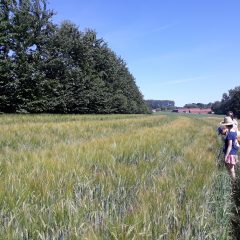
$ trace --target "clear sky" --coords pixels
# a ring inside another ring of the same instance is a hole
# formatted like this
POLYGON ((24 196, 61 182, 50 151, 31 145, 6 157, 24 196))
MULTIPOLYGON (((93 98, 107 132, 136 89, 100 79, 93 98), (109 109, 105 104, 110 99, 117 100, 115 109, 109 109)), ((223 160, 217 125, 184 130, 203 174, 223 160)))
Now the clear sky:
POLYGON ((56 24, 64 20, 69 20, 76 24, 81 31, 90 28, 96 30, 98 38, 102 38, 116 54, 124 59, 138 86, 145 99, 168 100, 174 100, 176 106, 182 106, 187 103, 207 103, 221 100, 223 93, 240 85, 240 0, 234 0, 117 0, 49 0, 48 8, 55 10, 56 15, 53 19, 56 24))

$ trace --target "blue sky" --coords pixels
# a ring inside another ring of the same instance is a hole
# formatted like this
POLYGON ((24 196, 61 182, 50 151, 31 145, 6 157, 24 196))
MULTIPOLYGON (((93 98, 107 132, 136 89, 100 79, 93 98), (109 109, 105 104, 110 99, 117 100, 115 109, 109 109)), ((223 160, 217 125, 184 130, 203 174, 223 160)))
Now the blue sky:
POLYGON ((174 100, 177 107, 189 103, 207 103, 221 100, 223 93, 240 85, 240 0, 234 0, 143 0, 70 0, 66 1, 56 0, 49 0, 49 8, 54 10, 56 14, 53 19, 56 24, 64 20, 69 20, 76 24, 82 32, 88 28, 95 29, 99 38, 103 38, 108 44, 111 49, 124 59, 138 86, 145 99, 174 100))

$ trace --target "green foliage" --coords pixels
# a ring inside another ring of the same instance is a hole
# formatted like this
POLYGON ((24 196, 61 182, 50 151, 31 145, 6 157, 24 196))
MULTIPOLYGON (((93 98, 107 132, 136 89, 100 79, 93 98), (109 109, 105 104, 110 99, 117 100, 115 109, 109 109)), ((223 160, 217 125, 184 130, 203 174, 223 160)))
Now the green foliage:
POLYGON ((133 77, 126 66, 126 63, 113 52, 102 39, 98 39, 95 31, 89 29, 84 32, 79 31, 78 27, 74 24, 68 21, 64 21, 60 26, 55 26, 51 21, 54 12, 47 10, 46 0, 2 0, 0 11, 0 67, 0 112, 25 112, 38 113, 42 112, 57 113, 144 113, 148 112, 146 105, 133 77))
POLYGON ((1 65, 0 71, 1 79, 0 85, 1 107, 0 111, 7 112, 25 112, 29 110, 28 105, 34 106, 34 101, 38 102, 41 101, 41 82, 43 79, 38 67, 42 58, 42 47, 46 44, 49 35, 51 31, 49 30, 52 26, 49 20, 53 14, 51 11, 46 10, 46 1, 44 0, 33 1, 27 0, 18 1, 8 0, 1 1, 0 24, 1 31, 0 36, 1 41, 0 43, 1 53, 0 57, 1 65))
POLYGON ((211 108, 212 104, 212 103, 205 104, 201 103, 188 103, 190 104, 186 104, 185 103, 184 108, 201 108, 202 109, 211 108))
POLYGON ((147 105, 152 109, 171 109, 175 107, 175 102, 170 100, 146 100, 147 105))
POLYGON ((213 104, 212 108, 215 113, 220 114, 226 114, 227 111, 232 111, 235 115, 236 117, 240 118, 240 86, 239 86, 232 89, 230 89, 228 93, 224 93, 221 101, 217 101, 213 104))

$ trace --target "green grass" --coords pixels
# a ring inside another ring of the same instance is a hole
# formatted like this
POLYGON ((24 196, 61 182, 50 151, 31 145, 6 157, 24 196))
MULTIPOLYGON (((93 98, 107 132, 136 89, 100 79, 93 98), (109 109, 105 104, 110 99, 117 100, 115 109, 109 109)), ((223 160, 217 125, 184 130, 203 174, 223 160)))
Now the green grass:
POLYGON ((0 142, 0 239, 7 239, 193 239, 230 239, 230 186, 229 179, 224 169, 217 169, 215 158, 219 143, 214 130, 221 119, 207 116, 202 117, 172 114, 158 114, 155 115, 1 115, 0 142))

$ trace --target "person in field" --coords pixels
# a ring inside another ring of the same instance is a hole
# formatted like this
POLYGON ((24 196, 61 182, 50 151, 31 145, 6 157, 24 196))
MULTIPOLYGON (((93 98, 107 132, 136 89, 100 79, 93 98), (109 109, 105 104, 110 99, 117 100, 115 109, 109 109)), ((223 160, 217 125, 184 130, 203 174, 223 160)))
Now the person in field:
POLYGON ((220 122, 220 125, 221 129, 224 129, 222 134, 225 134, 226 136, 224 140, 224 150, 223 148, 224 155, 224 159, 225 165, 227 169, 229 174, 234 182, 235 182, 236 178, 235 168, 238 161, 238 157, 237 154, 239 147, 239 145, 237 141, 237 133, 234 126, 234 123, 231 117, 230 116, 226 116, 225 118, 224 116, 224 121, 220 122))
POLYGON ((219 136, 220 134, 222 136, 222 140, 224 141, 228 131, 228 128, 224 125, 220 125, 217 130, 219 136))
POLYGON ((231 118, 233 121, 233 126, 236 132, 237 130, 238 132, 238 122, 234 115, 235 114, 231 111, 228 111, 226 115, 227 116, 231 117, 231 118))
POLYGON ((226 115, 227 116, 231 117, 232 121, 233 119, 234 124, 235 125, 233 125, 235 130, 237 133, 238 142, 240 145, 240 132, 238 128, 238 123, 237 119, 232 111, 228 111, 226 115))
POLYGON ((224 155, 223 150, 224 148, 223 147, 225 140, 228 130, 228 129, 225 125, 221 125, 217 128, 217 132, 220 137, 221 135, 221 138, 223 145, 220 146, 222 147, 220 147, 216 158, 217 162, 217 166, 219 167, 222 167, 223 163, 224 165, 223 153, 224 155))

